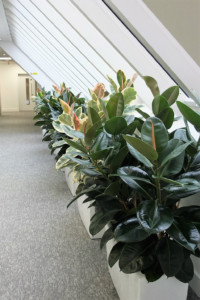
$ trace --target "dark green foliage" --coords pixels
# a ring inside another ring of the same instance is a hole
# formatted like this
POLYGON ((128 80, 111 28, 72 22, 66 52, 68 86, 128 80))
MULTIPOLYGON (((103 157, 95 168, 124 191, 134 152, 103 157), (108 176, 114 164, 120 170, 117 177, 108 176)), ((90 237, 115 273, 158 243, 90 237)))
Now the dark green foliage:
POLYGON ((57 169, 68 166, 73 168, 80 183, 77 189, 76 194, 68 206, 81 196, 85 195, 85 203, 95 208, 95 213, 91 219, 90 228, 90 233, 94 235, 101 231, 107 224, 107 228, 101 240, 101 248, 105 246, 107 242, 114 238, 115 244, 110 252, 108 260, 110 267, 119 262, 120 271, 128 274, 140 271, 144 274, 149 282, 157 281, 164 273, 168 278, 174 276, 183 283, 191 280, 194 272, 190 255, 200 256, 200 251, 198 247, 200 236, 200 210, 198 206, 179 207, 181 199, 200 192, 200 138, 197 142, 191 135, 187 122, 191 123, 196 129, 200 131, 200 115, 184 104, 177 100, 177 105, 185 120, 185 127, 168 131, 175 122, 173 106, 179 95, 179 88, 175 86, 169 88, 161 94, 156 80, 148 76, 142 77, 153 94, 152 106, 153 116, 149 116, 141 107, 130 103, 136 96, 132 81, 126 79, 124 73, 120 70, 117 74, 118 86, 112 79, 108 77, 112 87, 112 94, 101 99, 92 91, 92 99, 88 105, 84 105, 84 101, 67 90, 59 97, 71 106, 79 109, 77 114, 81 115, 81 110, 87 120, 82 130, 73 128, 70 124, 71 117, 57 117, 64 113, 59 101, 49 95, 38 100, 38 113, 35 118, 37 126, 41 126, 47 130, 44 140, 50 141, 50 147, 58 146, 66 151, 59 159, 56 165, 57 169), (140 114, 141 118, 135 117, 134 109, 140 114), (52 140, 56 142, 52 146, 52 140))

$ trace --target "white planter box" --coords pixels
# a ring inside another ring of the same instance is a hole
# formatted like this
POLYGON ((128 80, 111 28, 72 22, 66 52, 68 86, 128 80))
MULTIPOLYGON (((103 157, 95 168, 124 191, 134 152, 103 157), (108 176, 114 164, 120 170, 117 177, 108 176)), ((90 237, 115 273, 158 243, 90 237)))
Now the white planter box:
POLYGON ((78 183, 74 183, 73 177, 73 173, 72 173, 70 168, 69 167, 65 167, 67 168, 64 168, 66 181, 70 190, 71 193, 74 197, 76 194, 76 190, 78 186, 78 183))
MULTIPOLYGON (((87 207, 91 204, 89 203, 83 203, 83 201, 87 198, 84 195, 78 199, 77 200, 78 208, 81 219, 87 231, 87 232, 91 239, 97 239, 101 238, 104 232, 104 230, 103 230, 96 235, 94 236, 91 235, 89 231, 90 221, 91 217, 93 216, 95 212, 94 207, 89 208, 87 207)), ((70 190, 72 195, 75 196, 77 187, 78 187, 78 183, 74 183, 73 178, 73 173, 72 173, 70 168, 66 167, 68 168, 63 169, 65 170, 65 175, 66 181, 70 190)))
MULTIPOLYGON (((157 282, 148 283, 144 275, 140 272, 135 273, 131 274, 126 274, 120 271, 118 264, 117 262, 111 269, 109 266, 109 271, 114 285, 119 296, 120 300, 181 300, 186 300, 187 298, 188 284, 182 283, 175 278, 171 277, 167 279, 167 276, 162 276, 157 282)), ((115 243, 113 239, 107 243, 107 257, 115 243)))
MULTIPOLYGON (((194 266, 194 276, 190 283, 189 284, 199 298, 200 296, 200 258, 192 256, 191 256, 194 266)), ((193 195, 188 197, 181 200, 181 206, 187 206, 196 205, 200 205, 200 193, 193 195)))
POLYGON ((89 229, 90 224, 90 220, 94 214, 95 212, 95 211, 94 207, 87 208, 91 203, 92 202, 83 203, 83 202, 86 198, 86 196, 84 195, 77 200, 79 213, 81 217, 83 223, 91 239, 99 239, 103 236, 104 230, 104 229, 102 230, 97 234, 93 236, 90 234, 89 229))

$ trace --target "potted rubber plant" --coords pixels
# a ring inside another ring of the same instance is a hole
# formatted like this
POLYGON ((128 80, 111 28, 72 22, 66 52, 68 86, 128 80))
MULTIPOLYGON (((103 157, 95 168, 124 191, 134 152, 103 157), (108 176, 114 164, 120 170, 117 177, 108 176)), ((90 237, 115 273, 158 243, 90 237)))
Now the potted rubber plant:
MULTIPOLYGON (((81 192, 78 202, 78 206, 81 217, 90 236, 100 237, 103 234, 97 229, 89 231, 90 220, 94 213, 94 204, 88 210, 88 204, 85 198, 88 198, 84 191, 87 190, 87 186, 94 186, 95 183, 99 182, 101 192, 104 184, 104 188, 114 180, 108 179, 108 174, 110 170, 110 165, 112 165, 113 171, 119 166, 128 152, 125 142, 119 135, 122 131, 125 133, 133 133, 137 126, 136 120, 134 116, 129 115, 131 109, 130 105, 136 98, 136 92, 133 86, 133 80, 126 80, 124 73, 120 70, 117 74, 119 83, 119 87, 112 81, 114 86, 112 94, 106 95, 104 84, 97 84, 92 92, 90 91, 92 99, 87 102, 87 115, 80 116, 81 125, 78 132, 65 124, 58 117, 58 122, 54 122, 54 127, 58 130, 66 133, 67 137, 74 136, 74 142, 64 137, 64 139, 70 146, 65 155, 62 156, 56 165, 57 169, 72 167, 76 178, 80 183, 77 193, 81 192), (87 157, 89 160, 87 163, 87 157)), ((91 190, 90 195, 94 193, 94 190, 91 190)), ((95 195, 97 196, 97 187, 95 195)))
MULTIPOLYGON (((43 141, 48 141, 48 146, 51 151, 51 154, 55 153, 56 155, 55 159, 58 160, 65 152, 68 146, 63 140, 62 138, 64 134, 55 130, 52 124, 53 120, 57 120, 58 116, 59 116, 67 110, 69 106, 73 106, 77 111, 77 108, 82 107, 84 108, 85 99, 79 97, 80 95, 75 96, 63 83, 59 89, 57 86, 53 86, 54 90, 53 93, 47 92, 43 89, 38 91, 38 95, 34 101, 36 102, 35 108, 36 114, 34 118, 36 121, 35 126, 40 126, 44 133, 43 141)), ((76 118, 75 112, 73 117, 76 118)))
MULTIPOLYGON (((97 233, 107 224, 108 228, 102 238, 101 243, 101 248, 108 242, 114 244, 110 249, 108 259, 110 267, 114 268, 117 264, 122 272, 118 272, 121 283, 124 272, 126 283, 132 279, 138 282, 137 288, 128 295, 123 291, 121 294, 120 284, 113 280, 121 299, 128 299, 141 290, 149 292, 149 286, 145 283, 159 280, 157 285, 151 284, 156 290, 167 291, 172 290, 173 296, 177 299, 186 299, 187 284, 182 284, 190 281, 193 275, 193 267, 190 255, 199 256, 198 244, 199 240, 200 208, 195 206, 180 208, 180 199, 196 193, 200 191, 200 185, 198 181, 199 163, 199 141, 195 141, 189 133, 187 126, 173 131, 169 131, 175 121, 173 110, 171 106, 177 99, 179 92, 178 87, 171 87, 160 95, 156 82, 150 77, 144 77, 145 81, 151 89, 154 96, 152 104, 153 118, 139 110, 143 118, 139 119, 133 116, 131 124, 125 123, 126 118, 122 116, 124 111, 119 113, 121 105, 119 98, 115 96, 115 106, 110 99, 103 109, 105 114, 108 113, 109 119, 102 121, 96 120, 97 114, 92 111, 94 123, 88 131, 74 141, 69 143, 76 153, 71 157, 67 153, 58 164, 64 164, 72 162, 77 163, 77 169, 84 174, 77 190, 77 195, 72 202, 82 195, 86 195, 85 202, 90 202, 96 211, 91 220, 90 233, 97 233), (113 104, 109 114, 109 103, 113 104), (100 151, 95 145, 102 145, 100 151), (146 284, 139 286, 142 281, 146 284), (113 114, 114 110, 119 115, 113 114), (106 135, 106 143, 103 142, 106 135), (174 278, 169 280, 168 276, 174 278)), ((169 299, 169 292, 162 295, 162 299, 169 299)), ((113 275, 110 269, 112 277, 118 279, 118 275, 113 275)))
MULTIPOLYGON (((157 287, 154 284, 154 293, 159 293, 160 288, 164 291, 167 287, 168 283, 175 299, 187 299, 187 285, 183 286, 173 280, 167 283, 167 279, 162 276, 173 277, 184 283, 190 282, 194 274, 193 266, 190 256, 200 257, 199 244, 200 206, 193 206, 180 207, 181 199, 200 192, 199 175, 199 138, 196 142, 191 135, 188 126, 177 129, 170 133, 166 130, 172 126, 174 118, 170 106, 176 99, 176 86, 167 90, 164 95, 156 95, 151 106, 156 117, 148 117, 141 127, 141 136, 124 135, 130 153, 140 162, 138 166, 127 166, 117 169, 117 175, 131 188, 133 192, 126 204, 127 208, 127 216, 120 222, 113 220, 102 239, 102 246, 113 237, 115 242, 109 242, 109 254, 108 259, 110 267, 114 266, 115 271, 122 271, 128 275, 139 271, 145 275, 147 281, 152 282, 159 279, 157 287), (162 116, 168 115, 167 119, 162 116)), ((132 299, 133 295, 139 293, 136 287, 128 294, 124 294, 125 289, 128 289, 126 276, 119 272, 117 277, 111 267, 110 271, 121 299, 132 299)), ((181 102, 176 102, 185 119, 189 121, 199 130, 199 115, 181 102)), ((138 284, 145 294, 141 297, 149 296, 151 291, 143 279, 135 276, 131 280, 138 280, 138 284)), ((162 295, 162 299, 170 299, 166 289, 166 294, 162 295)))

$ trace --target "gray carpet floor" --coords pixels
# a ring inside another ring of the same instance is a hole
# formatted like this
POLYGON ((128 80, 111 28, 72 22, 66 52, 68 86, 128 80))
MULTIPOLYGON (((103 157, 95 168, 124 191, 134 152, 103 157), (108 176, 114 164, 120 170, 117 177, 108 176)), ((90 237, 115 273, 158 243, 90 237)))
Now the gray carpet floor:
MULTIPOLYGON (((0 251, 0 300, 115 300, 119 299, 111 281, 107 268, 105 251, 99 251, 99 241, 90 240, 83 226, 75 205, 71 206, 67 211, 66 204, 72 198, 65 181, 64 173, 55 170, 55 162, 47 147, 47 143, 41 141, 42 137, 40 128, 33 126, 33 113, 7 113, 0 117, 0 251)), ((190 288, 187 300, 199 300, 190 288)))
POLYGON ((7 113, 0 117, 0 240, 0 300, 112 300, 119 300, 112 283, 108 271, 106 262, 105 251, 100 251, 98 240, 94 241, 90 240, 83 226, 75 204, 66 210, 66 203, 72 198, 65 181, 64 174, 60 171, 56 171, 54 157, 49 154, 47 143, 43 142, 40 128, 33 126, 32 113, 7 113))

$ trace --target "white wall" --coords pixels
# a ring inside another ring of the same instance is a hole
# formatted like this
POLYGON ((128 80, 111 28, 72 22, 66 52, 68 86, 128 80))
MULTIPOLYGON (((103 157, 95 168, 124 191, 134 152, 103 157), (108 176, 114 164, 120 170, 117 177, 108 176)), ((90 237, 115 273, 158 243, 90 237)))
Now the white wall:
POLYGON ((23 74, 26 73, 23 69, 19 67, 16 63, 12 62, 7 62, 2 61, 1 63, 0 61, 0 83, 1 103, 1 110, 2 112, 6 112, 19 111, 18 92, 18 75, 19 73, 23 74))
POLYGON ((184 48, 200 67, 200 0, 143 0, 145 3, 152 11, 177 40, 184 48))

